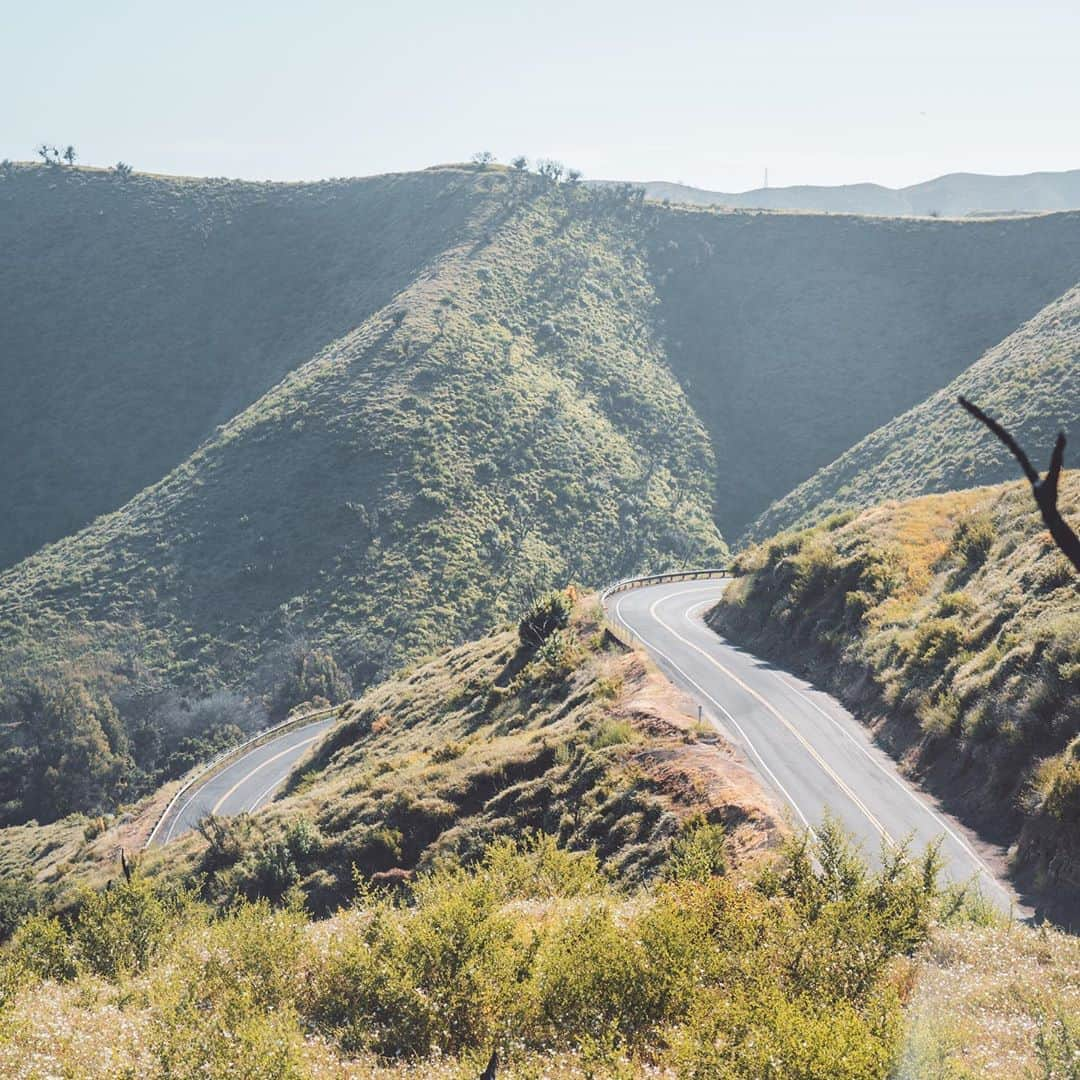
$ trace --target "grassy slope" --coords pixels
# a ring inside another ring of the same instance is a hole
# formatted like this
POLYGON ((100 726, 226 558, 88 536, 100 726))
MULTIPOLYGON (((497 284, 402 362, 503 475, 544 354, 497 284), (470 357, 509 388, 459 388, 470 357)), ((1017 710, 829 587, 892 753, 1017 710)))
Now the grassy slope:
MULTIPOLYGON (((299 818, 311 823, 319 840, 300 862, 298 876, 315 910, 325 913, 352 893, 353 866, 364 876, 396 867, 429 868, 448 854, 468 860, 493 839, 536 829, 556 835, 567 848, 594 848, 611 872, 630 882, 654 875, 686 821, 697 816, 725 826, 730 860, 741 864, 784 832, 778 813, 756 779, 710 731, 697 728, 693 710, 644 657, 608 634, 598 604, 580 600, 554 647, 522 650, 516 629, 504 628, 440 654, 380 684, 340 709, 341 721, 296 769, 287 793, 254 818, 241 818, 211 849, 198 834, 146 854, 143 865, 153 875, 175 881, 197 870, 212 872, 209 891, 220 899, 244 892, 275 891, 262 874, 266 854, 299 818)), ((98 887, 117 872, 117 850, 139 851, 172 787, 108 819, 73 816, 51 824, 0 829, 0 879, 32 878, 50 904, 64 906, 82 885, 98 887)))
MULTIPOLYGON (((1068 1060, 1080 961, 1073 939, 1020 926, 927 926, 901 885, 891 902, 846 899, 851 867, 824 890, 739 857, 775 826, 754 781, 718 747, 701 743, 688 711, 643 657, 605 638, 597 609, 579 603, 559 649, 519 656, 517 633, 504 629, 417 667, 346 707, 342 723, 302 768, 290 793, 252 821, 239 820, 210 847, 197 837, 143 860, 153 882, 174 884, 210 868, 207 891, 219 902, 244 892, 277 895, 299 881, 322 921, 242 903, 215 917, 199 905, 159 906, 142 885, 117 887, 85 909, 77 931, 39 922, 0 955, 0 1069, 19 1077, 31 1059, 36 1070, 77 1075, 203 1075, 453 1077, 478 1074, 494 1042, 515 1074, 596 1077, 718 1075, 759 1077, 764 1055, 774 1067, 818 1080, 892 1075, 896 1055, 902 1077, 1027 1077, 1040 1065, 1039 1033, 1060 1066, 1068 1060), (684 825, 701 815, 727 823, 729 870, 725 877, 638 886, 688 834, 684 825), (447 857, 474 862, 490 840, 546 826, 572 848, 596 845, 609 874, 543 846, 532 856, 491 855, 477 878, 446 871, 447 857), (350 862, 365 876, 393 864, 445 869, 401 901, 350 888, 350 862), (378 1049, 420 1053, 419 1061, 379 1060, 378 1049)), ((115 824, 58 865, 51 859, 80 823, 4 831, 6 870, 15 854, 12 837, 36 833, 38 875, 65 888, 52 902, 70 902, 72 883, 97 885, 133 822, 115 824)))
POLYGON ((0 503, 17 508, 0 535, 0 568, 110 512, 184 460, 203 440, 325 345, 355 327, 409 284, 432 258, 459 239, 478 216, 495 211, 511 182, 505 175, 452 169, 314 184, 274 184, 136 176, 123 183, 108 172, 21 166, 0 174, 0 352, 5 390, 0 399, 0 503))
POLYGON ((1080 280, 1080 214, 988 221, 922 221, 788 214, 710 213, 657 207, 650 236, 650 262, 669 361, 712 439, 719 470, 715 490, 716 519, 723 534, 733 540, 758 514, 870 433, 965 371, 979 356, 1080 280))
POLYGON ((297 636, 328 645, 361 685, 426 650, 469 637, 496 619, 522 610, 531 592, 575 579, 596 583, 642 567, 722 557, 726 550, 709 517, 710 447, 648 326, 652 299, 641 258, 620 216, 624 208, 598 209, 595 200, 572 192, 523 203, 495 234, 456 249, 353 333, 339 340, 216 433, 186 463, 121 509, 0 575, 0 673, 9 686, 23 673, 85 677, 102 685, 162 679, 192 688, 251 683, 259 663, 297 636))
POLYGON ((299 863, 299 877, 315 911, 329 912, 351 892, 354 871, 366 876, 395 868, 429 869, 447 856, 471 861, 494 839, 539 829, 570 849, 593 849, 611 872, 625 881, 642 881, 656 874, 687 818, 700 817, 725 826, 730 856, 736 861, 776 840, 780 818, 754 778, 710 732, 697 729, 691 709, 639 652, 629 652, 607 633, 599 606, 579 603, 567 628, 539 651, 521 646, 515 629, 503 629, 443 654, 370 690, 362 699, 341 708, 341 721, 297 768, 287 791, 256 822, 241 821, 220 844, 226 857, 196 836, 166 852, 159 871, 173 875, 194 858, 194 870, 214 869, 210 890, 220 897, 259 888, 260 854, 300 819, 310 821, 318 838, 314 849, 299 863))
MULTIPOLYGON (((1080 766, 1080 596, 1074 571, 1053 545, 1040 520, 1026 484, 1018 483, 882 504, 853 518, 845 514, 808 530, 781 535, 740 555, 739 563, 749 576, 737 581, 709 618, 719 630, 753 649, 809 672, 878 726, 881 739, 906 760, 950 807, 1002 841, 1019 841, 1018 865, 1036 887, 1051 885, 1064 912, 1080 901, 1080 766)), ((1060 502, 1063 513, 1074 522, 1080 515, 1080 473, 1065 474, 1060 502)))
POLYGON ((869 435, 778 502, 756 520, 748 531, 749 538, 760 539, 782 528, 807 525, 845 508, 868 506, 885 497, 907 497, 1003 481, 1017 476, 1017 466, 1009 453, 955 404, 961 393, 1003 422, 1042 469, 1058 430, 1069 434, 1074 460, 1080 440, 1080 288, 1073 288, 988 352, 949 385, 869 435))

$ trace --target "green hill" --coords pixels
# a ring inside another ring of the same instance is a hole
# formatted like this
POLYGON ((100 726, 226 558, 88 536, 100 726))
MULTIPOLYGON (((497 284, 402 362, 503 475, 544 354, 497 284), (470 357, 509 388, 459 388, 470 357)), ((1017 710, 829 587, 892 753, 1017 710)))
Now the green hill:
MULTIPOLYGON (((710 617, 713 626, 735 641, 804 672, 840 696, 874 728, 880 741, 912 768, 946 806, 1004 844, 1018 844, 1017 867, 1037 891, 1044 889, 1072 923, 1080 904, 1080 596, 1074 570, 1049 537, 1025 482, 884 503, 857 515, 839 515, 809 529, 783 534, 741 553, 737 564, 747 575, 734 583, 710 617)), ((1059 503, 1067 520, 1080 521, 1080 473, 1064 475, 1059 503)))
POLYGON ((260 720, 314 695, 336 700, 434 648, 466 640, 552 586, 725 557, 724 538, 864 435, 959 374, 985 349, 1080 278, 1080 215, 962 223, 676 210, 646 203, 631 189, 593 190, 499 168, 441 168, 420 174, 313 185, 252 185, 17 167, 0 178, 5 310, 3 365, 15 375, 4 409, 3 495, 15 509, 12 553, 100 515, 0 573, 0 797, 9 820, 104 807, 146 789, 260 720), (47 238, 37 265, 33 239, 47 238))
POLYGON ((118 507, 186 459, 203 440, 322 348, 362 322, 414 279, 433 257, 479 228, 507 196, 508 185, 501 173, 477 174, 455 169, 313 184, 268 184, 139 176, 124 181, 110 173, 86 169, 15 167, 0 173, 0 352, 5 380, 0 402, 0 504, 14 509, 0 535, 0 568, 118 507))
MULTIPOLYGON (((535 592, 570 580, 603 581, 645 566, 723 558, 726 549, 710 518, 711 455, 707 438, 671 374, 649 326, 650 293, 644 264, 622 220, 633 208, 607 198, 583 211, 557 194, 524 204, 495 234, 447 253, 390 304, 297 371, 212 436, 188 461, 120 509, 0 575, 0 679, 8 689, 41 676, 91 685, 98 694, 126 688, 136 708, 164 684, 198 695, 222 685, 258 688, 262 664, 276 678, 281 656, 298 639, 329 648, 358 685, 440 645, 466 639, 498 619, 519 612, 535 592)), ((60 752, 54 740, 42 746, 33 699, 10 719, 7 739, 21 743, 9 774, 37 791, 25 754, 44 768, 60 752)), ((130 753, 142 769, 154 768, 157 746, 140 753, 107 733, 100 764, 130 753)))
POLYGON ((1003 481, 1017 476, 1017 465, 1007 451, 955 404, 961 393, 1000 420, 1015 435, 1040 469, 1045 469, 1057 431, 1068 433, 1072 465, 1080 452, 1080 287, 1072 289, 979 359, 950 384, 857 443, 836 460, 768 509, 748 530, 749 537, 759 539, 783 528, 808 524, 846 508, 867 506, 886 497, 907 497, 1003 481))

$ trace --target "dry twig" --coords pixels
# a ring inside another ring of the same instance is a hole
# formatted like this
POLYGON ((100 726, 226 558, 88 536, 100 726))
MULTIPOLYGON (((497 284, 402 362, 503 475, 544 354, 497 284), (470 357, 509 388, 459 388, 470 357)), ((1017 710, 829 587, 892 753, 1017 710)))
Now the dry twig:
POLYGON ((1016 459, 1029 482, 1042 517, 1054 541, 1080 573, 1080 539, 1062 516, 1057 507, 1059 483, 1062 470, 1066 438, 1063 432, 1058 434, 1051 457, 1050 466, 1045 478, 1041 479, 1022 448, 1005 428, 961 395, 958 402, 972 415, 987 427, 1009 450, 1016 459))

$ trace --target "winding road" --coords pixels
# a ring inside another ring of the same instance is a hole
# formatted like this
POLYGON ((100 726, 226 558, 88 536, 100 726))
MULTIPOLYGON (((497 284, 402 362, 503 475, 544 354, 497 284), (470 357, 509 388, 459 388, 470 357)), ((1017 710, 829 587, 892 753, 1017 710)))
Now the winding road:
POLYGON ((815 828, 830 813, 858 840, 867 856, 874 860, 883 847, 912 837, 915 852, 940 837, 945 876, 956 882, 976 881, 984 897, 1005 912, 1022 910, 1016 896, 1000 873, 1005 852, 981 842, 899 773, 893 760, 872 741, 864 727, 834 698, 813 688, 809 683, 728 643, 703 622, 704 611, 721 597, 727 581, 678 581, 637 588, 610 596, 606 603, 610 615, 646 648, 667 676, 702 706, 704 715, 743 753, 751 766, 790 811, 794 825, 815 828))
POLYGON ((230 815, 255 811, 267 804, 300 759, 335 721, 333 717, 325 717, 288 731, 252 748, 219 770, 196 782, 169 809, 155 832, 153 843, 166 844, 192 829, 204 818, 211 814, 230 815))
MULTIPOLYGON (((1002 872, 1005 852, 979 840, 899 772, 894 761, 874 743, 864 728, 840 703, 803 680, 730 644, 703 623, 702 613, 722 596, 727 581, 683 581, 643 586, 611 595, 606 602, 609 615, 647 649, 664 673, 703 707, 703 713, 740 751, 789 812, 794 825, 815 829, 828 814, 839 821, 874 861, 884 846, 911 838, 915 851, 940 838, 946 876, 956 882, 976 881, 985 898, 1004 911, 1025 912, 1002 872)), ((208 814, 231 815, 258 810, 267 803, 305 753, 335 721, 325 715, 249 749, 192 784, 166 812, 151 841, 163 845, 192 829, 208 814)))

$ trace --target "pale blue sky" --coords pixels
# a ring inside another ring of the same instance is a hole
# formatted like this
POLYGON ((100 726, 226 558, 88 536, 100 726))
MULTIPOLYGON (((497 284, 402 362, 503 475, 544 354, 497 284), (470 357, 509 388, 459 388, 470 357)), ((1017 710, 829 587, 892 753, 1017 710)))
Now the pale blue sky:
POLYGON ((958 3, 755 0, 502 3, 485 0, 377 4, 322 0, 305 3, 87 0, 0 0, 0 157, 29 158, 37 142, 74 143, 87 164, 110 164, 121 158, 148 171, 283 179, 354 175, 418 168, 488 149, 504 160, 518 153, 559 158, 593 178, 670 179, 723 191, 758 187, 767 166, 772 185, 873 181, 898 186, 956 170, 1004 173, 1080 168, 1080 2, 958 3))

